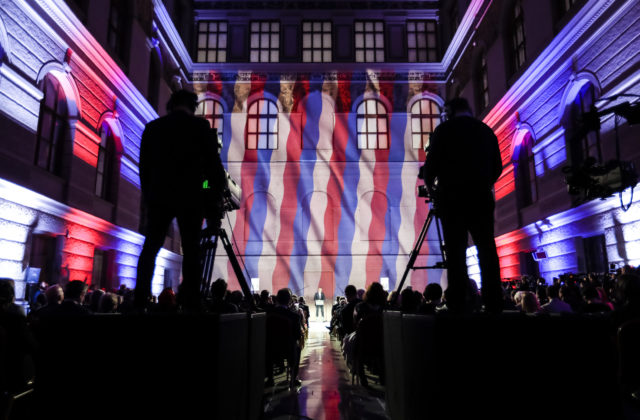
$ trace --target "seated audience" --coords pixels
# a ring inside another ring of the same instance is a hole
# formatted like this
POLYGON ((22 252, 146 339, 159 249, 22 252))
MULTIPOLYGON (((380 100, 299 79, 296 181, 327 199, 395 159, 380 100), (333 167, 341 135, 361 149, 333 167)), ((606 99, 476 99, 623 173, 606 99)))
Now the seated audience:
POLYGON ((90 312, 82 303, 84 302, 88 287, 83 281, 75 280, 66 284, 64 290, 64 299, 60 304, 55 306, 48 312, 41 314, 41 316, 84 316, 90 314, 90 312))
POLYGON ((602 302, 599 294, 596 288, 592 285, 586 285, 582 291, 582 295, 585 302, 582 308, 583 313, 591 313, 610 312, 611 308, 607 305, 602 302))
POLYGON ((355 324, 354 313, 355 307, 362 301, 358 298, 356 286, 348 285, 344 290, 347 303, 342 309, 339 314, 340 320, 340 325, 338 333, 340 338, 355 331, 355 324))
POLYGON ((548 303, 542 306, 541 311, 543 313, 572 313, 573 311, 570 305, 563 301, 560 297, 560 292, 561 286, 554 284, 549 286, 547 290, 547 294, 549 299, 548 303))
POLYGON ((536 294, 530 291, 523 291, 522 294, 522 299, 521 303, 522 311, 527 314, 537 314, 540 310, 540 306, 536 294))
POLYGON ((118 299, 116 294, 110 293, 101 294, 99 302, 95 312, 97 313, 108 314, 116 313, 118 308, 118 299))
POLYGON ((238 307, 225 299, 227 292, 227 282, 223 279, 220 278, 211 284, 211 301, 209 307, 209 311, 217 313, 233 313, 238 312, 238 307))

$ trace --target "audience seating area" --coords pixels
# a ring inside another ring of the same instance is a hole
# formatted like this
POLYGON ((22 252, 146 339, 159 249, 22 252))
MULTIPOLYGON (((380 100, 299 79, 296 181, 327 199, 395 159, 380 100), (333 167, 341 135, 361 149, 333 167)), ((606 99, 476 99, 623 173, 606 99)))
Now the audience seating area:
POLYGON ((34 399, 38 412, 36 418, 181 418, 258 419, 261 408, 261 399, 255 397, 263 393, 265 322, 264 314, 237 313, 217 315, 95 315, 83 317, 56 317, 43 320, 33 328, 39 344, 36 360, 37 376, 34 399))
POLYGON ((572 315, 531 317, 518 313, 507 313, 497 316, 415 315, 389 311, 384 314, 384 332, 387 380, 386 399, 392 419, 496 418, 618 419, 622 416, 617 379, 616 348, 614 340, 615 329, 608 318, 601 316, 580 316, 572 315))

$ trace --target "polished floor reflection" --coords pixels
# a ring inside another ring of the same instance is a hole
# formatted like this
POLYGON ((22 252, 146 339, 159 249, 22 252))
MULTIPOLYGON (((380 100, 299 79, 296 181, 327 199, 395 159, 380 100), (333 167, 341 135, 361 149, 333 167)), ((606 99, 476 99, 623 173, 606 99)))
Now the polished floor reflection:
POLYGON ((351 383, 351 378, 340 351, 340 345, 335 339, 331 338, 326 327, 329 323, 311 322, 308 339, 302 353, 300 371, 301 387, 293 391, 287 390, 285 374, 275 377, 276 386, 266 389, 264 419, 304 419, 323 420, 354 419, 379 420, 388 419, 385 410, 384 394, 379 386, 374 385, 369 389, 351 383))

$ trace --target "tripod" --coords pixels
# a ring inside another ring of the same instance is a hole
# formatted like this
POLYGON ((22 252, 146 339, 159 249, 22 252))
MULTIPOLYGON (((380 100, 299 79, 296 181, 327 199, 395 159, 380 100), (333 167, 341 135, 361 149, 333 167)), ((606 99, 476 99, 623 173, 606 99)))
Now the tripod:
POLYGON ((436 213, 436 207, 434 201, 427 197, 424 201, 428 204, 431 203, 431 207, 427 217, 423 225, 422 229, 410 254, 409 260, 397 289, 399 294, 410 271, 410 270, 427 269, 446 269, 446 257, 445 246, 441 231, 440 222, 436 213), (440 250, 442 261, 437 262, 433 265, 429 266, 416 266, 414 265, 431 224, 435 219, 435 222, 440 250))
POLYGON ((211 285, 211 278, 213 271, 218 242, 218 239, 220 239, 227 254, 245 297, 253 309, 254 305, 252 292, 248 285, 245 275, 239 264, 238 260, 224 228, 220 227, 216 228, 212 227, 208 227, 202 231, 201 244, 202 253, 201 260, 202 273, 201 290, 202 296, 206 297, 209 296, 211 285))

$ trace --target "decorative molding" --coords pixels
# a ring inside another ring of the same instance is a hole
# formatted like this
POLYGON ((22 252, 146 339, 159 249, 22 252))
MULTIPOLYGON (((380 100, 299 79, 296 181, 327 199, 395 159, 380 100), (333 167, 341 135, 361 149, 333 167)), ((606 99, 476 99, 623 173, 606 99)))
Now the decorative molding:
POLYGON ((555 36, 553 40, 538 56, 529 66, 524 73, 511 87, 485 117, 483 121, 496 131, 500 130, 504 124, 508 123, 510 112, 515 105, 522 109, 550 84, 559 77, 560 73, 569 67, 573 56, 579 55, 583 50, 590 48, 593 43, 600 39, 602 35, 609 27, 609 23, 615 21, 637 2, 631 1, 620 3, 620 7, 601 25, 593 27, 593 22, 604 14, 610 6, 614 4, 616 0, 590 0, 583 6, 569 23, 555 36), (590 28, 596 28, 586 41, 578 43, 579 38, 590 28), (560 61, 563 57, 577 45, 579 46, 572 52, 572 56, 560 61), (550 75, 545 75, 552 68, 557 69, 550 75))
POLYGON ((46 76, 50 74, 58 80, 64 91, 67 102, 69 117, 77 119, 82 116, 81 99, 75 80, 70 74, 70 69, 67 63, 60 63, 53 61, 44 64, 39 71, 35 82, 40 85, 46 76))
MULTIPOLYGON (((7 65, 0 65, 0 74, 22 89, 25 92, 31 96, 36 100, 41 101, 44 95, 42 91, 33 85, 31 81, 27 80, 21 75, 16 72, 11 68, 7 65)), ((39 111, 35 109, 35 115, 37 115, 39 111)))
MULTIPOLYGON (((157 118, 157 113, 110 56, 86 28, 83 23, 79 21, 63 0, 33 0, 58 26, 60 31, 56 31, 43 21, 33 9, 28 9, 31 18, 41 22, 40 26, 50 36, 65 48, 72 47, 76 53, 71 59, 81 62, 85 61, 75 58, 82 53, 105 77, 96 79, 96 81, 109 80, 119 92, 118 96, 126 98, 145 122, 150 121, 157 118), (57 34, 58 32, 65 34, 72 46, 67 45, 57 34)), ((107 92, 112 91, 108 88, 107 92)))
POLYGON ((162 0, 153 0, 154 13, 158 24, 158 33, 162 42, 166 45, 173 56, 173 51, 175 48, 175 52, 182 62, 182 68, 188 73, 192 73, 193 62, 187 49, 162 0), (162 37, 164 31, 170 42, 167 43, 162 37))
POLYGON ((1 16, 0 17, 0 51, 4 51, 4 56, 0 56, 0 66, 3 60, 5 56, 8 63, 12 63, 12 59, 11 55, 12 51, 12 48, 6 27, 1 16))

